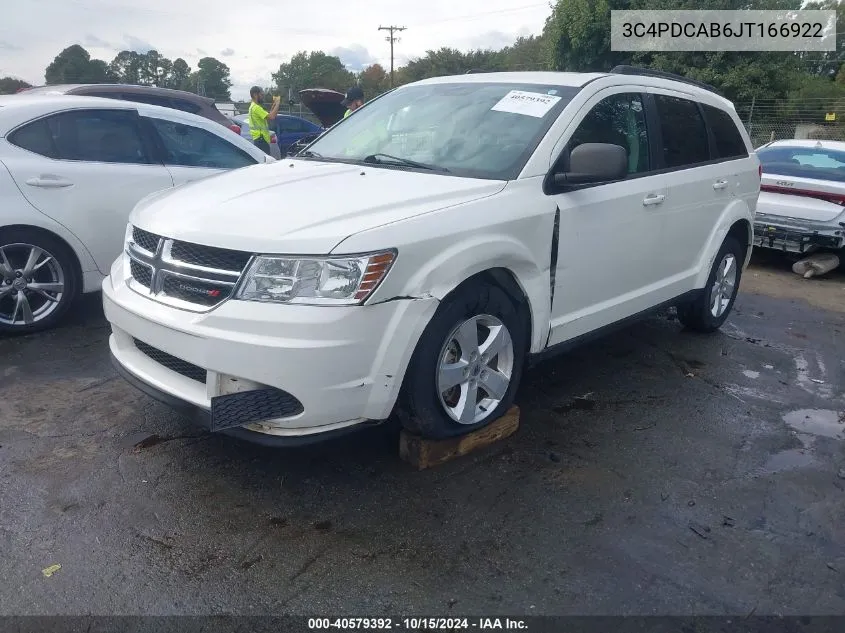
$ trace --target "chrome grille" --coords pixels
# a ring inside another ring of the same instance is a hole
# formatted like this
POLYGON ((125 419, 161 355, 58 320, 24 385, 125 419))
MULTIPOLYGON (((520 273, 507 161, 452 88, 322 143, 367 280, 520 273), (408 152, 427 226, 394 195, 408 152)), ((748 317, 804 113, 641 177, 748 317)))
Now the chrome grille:
POLYGON ((215 284, 193 279, 189 280, 171 276, 166 276, 163 281, 162 286, 162 291, 165 296, 199 304, 205 306, 211 306, 216 305, 219 301, 220 290, 215 284))
POLYGON ((155 253, 161 238, 157 235, 143 230, 133 226, 132 238, 134 243, 141 248, 151 253, 155 253))
POLYGON ((251 253, 208 246, 170 239, 134 227, 124 253, 128 260, 127 270, 128 274, 127 282, 130 288, 157 301, 182 309, 199 312, 208 311, 223 302, 231 296, 241 275, 251 260, 251 253))
POLYGON ((132 277, 140 284, 146 288, 150 288, 152 273, 152 269, 145 264, 141 264, 135 260, 130 260, 130 268, 132 277))
POLYGON ((234 270, 241 271, 247 264, 251 255, 244 252, 205 246, 184 242, 174 242, 171 249, 171 257, 176 260, 200 266, 224 270, 234 270))

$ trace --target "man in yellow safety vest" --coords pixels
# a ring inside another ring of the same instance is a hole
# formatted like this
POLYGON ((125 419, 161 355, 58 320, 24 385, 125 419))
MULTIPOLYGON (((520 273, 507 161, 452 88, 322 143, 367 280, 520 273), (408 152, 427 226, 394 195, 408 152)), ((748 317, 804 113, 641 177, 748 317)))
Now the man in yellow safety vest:
POLYGON ((248 120, 251 136, 254 144, 259 148, 269 155, 271 155, 270 141, 271 137, 268 121, 274 120, 277 116, 280 105, 281 96, 274 96, 272 106, 269 112, 260 104, 264 98, 264 91, 258 86, 253 86, 250 90, 251 102, 248 113, 248 120))

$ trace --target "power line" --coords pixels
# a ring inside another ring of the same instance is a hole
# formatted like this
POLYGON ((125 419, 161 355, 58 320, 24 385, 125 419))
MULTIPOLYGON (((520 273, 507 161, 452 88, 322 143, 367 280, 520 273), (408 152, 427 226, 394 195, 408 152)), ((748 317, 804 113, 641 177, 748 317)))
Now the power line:
POLYGON ((389 31, 389 35, 386 39, 390 44, 390 87, 393 88, 394 84, 394 43, 399 40, 394 36, 394 32, 400 32, 406 30, 407 27, 401 27, 392 25, 385 27, 379 26, 378 31, 389 31))
POLYGON ((549 3, 534 4, 498 10, 486 11, 458 16, 453 16, 446 18, 435 20, 415 23, 415 26, 424 26, 441 24, 447 22, 466 20, 471 20, 493 15, 514 13, 536 8, 544 7, 549 8, 549 3))

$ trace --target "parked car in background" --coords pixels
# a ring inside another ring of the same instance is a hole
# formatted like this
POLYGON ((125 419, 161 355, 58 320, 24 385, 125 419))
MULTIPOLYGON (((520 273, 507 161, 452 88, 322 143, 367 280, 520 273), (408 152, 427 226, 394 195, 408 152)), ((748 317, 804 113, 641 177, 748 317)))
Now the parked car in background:
POLYGON ((274 161, 258 148, 213 121, 169 108, 82 96, 28 96, 21 94, 0 98, 0 332, 23 332, 45 329, 56 324, 79 293, 99 290, 103 277, 121 251, 127 218, 134 205, 146 195, 233 169, 274 161))
MULTIPOLYGON (((233 125, 233 129, 237 128, 237 130, 241 137, 252 143, 253 141, 248 120, 248 115, 236 115, 230 119, 233 125)), ((270 146, 271 154, 274 158, 279 159, 283 155, 280 149, 277 134, 271 130, 270 146)))
POLYGON ((610 73, 515 72, 439 77, 405 85, 374 100, 327 131, 300 155, 279 162, 280 169, 248 168, 139 202, 129 219, 123 257, 116 260, 103 287, 104 310, 111 327, 110 348, 120 375, 153 397, 207 414, 209 429, 268 444, 301 444, 388 419, 395 410, 408 429, 429 438, 453 437, 484 427, 510 409, 526 364, 560 352, 585 338, 662 306, 676 305, 680 322, 694 331, 713 332, 729 317, 752 246, 754 213, 759 192, 759 163, 732 103, 701 84, 655 71, 619 67, 610 73), (176 280, 185 282, 175 297, 165 287, 176 280), (150 255, 158 248, 173 255, 167 262, 150 255))
POLYGON ((762 182, 755 223, 755 244, 761 247, 803 254, 822 249, 842 249, 845 245, 845 142, 808 140, 783 140, 769 143, 756 150, 762 165, 762 182))
POLYGON ((61 85, 40 86, 26 89, 18 94, 33 95, 56 95, 63 94, 70 95, 103 97, 171 108, 206 118, 234 130, 226 116, 218 110, 213 99, 184 91, 148 86, 121 84, 67 84, 61 85))
POLYGON ((311 122, 304 118, 292 115, 278 115, 274 121, 274 128, 278 138, 279 149, 282 155, 286 155, 293 146, 306 138, 315 138, 324 131, 324 128, 311 122))

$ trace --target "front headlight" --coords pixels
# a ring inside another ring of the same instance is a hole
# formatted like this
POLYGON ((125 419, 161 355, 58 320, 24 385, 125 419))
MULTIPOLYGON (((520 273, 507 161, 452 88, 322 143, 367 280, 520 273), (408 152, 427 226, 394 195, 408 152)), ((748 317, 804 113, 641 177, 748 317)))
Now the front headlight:
POLYGON ((236 294, 237 299, 253 301, 294 304, 327 305, 357 305, 363 303, 378 286, 387 274, 397 254, 393 250, 355 256, 315 258, 302 258, 267 256, 257 256, 248 270, 236 294))

